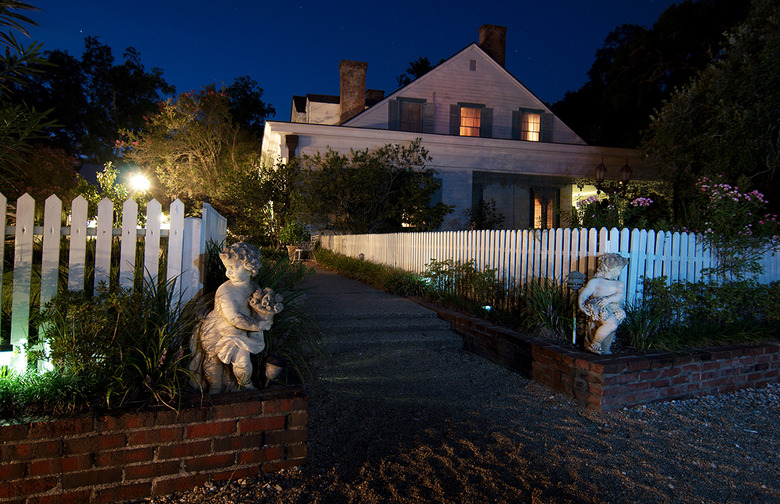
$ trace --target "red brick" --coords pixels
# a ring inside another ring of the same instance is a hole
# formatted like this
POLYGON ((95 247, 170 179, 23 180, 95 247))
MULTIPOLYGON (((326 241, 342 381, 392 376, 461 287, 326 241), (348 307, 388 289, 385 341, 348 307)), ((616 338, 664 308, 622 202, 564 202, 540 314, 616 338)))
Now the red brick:
POLYGON ((62 489, 68 489, 84 487, 120 482, 122 479, 122 467, 113 467, 104 469, 94 469, 78 472, 66 473, 62 475, 62 489))
POLYGON ((213 469, 218 469, 233 466, 235 463, 235 454, 232 453, 228 454, 220 454, 188 459, 184 461, 186 472, 210 471, 213 469))
POLYGON ((128 466, 124 468, 124 476, 125 480, 147 479, 179 473, 181 469, 181 464, 179 460, 170 460, 162 462, 156 462, 148 464, 136 465, 128 466))
POLYGON ((222 436, 234 433, 236 432, 236 420, 230 420, 228 421, 211 422, 200 424, 188 425, 185 430, 185 437, 189 439, 203 438, 205 437, 212 438, 216 436, 222 436))
POLYGON ((650 369, 650 361, 646 359, 639 359, 633 360, 628 362, 628 371, 635 371, 646 370, 650 369))
POLYGON ((263 403, 263 414, 270 414, 284 412, 282 413, 307 409, 308 403, 306 397, 298 397, 296 398, 291 398, 268 401, 263 403))
POLYGON ((24 461, 33 459, 55 457, 61 455, 63 447, 61 441, 49 440, 51 441, 32 442, 6 443, 0 447, 0 462, 4 463, 9 462, 24 461))
POLYGON ((95 455, 95 467, 107 467, 122 466, 130 464, 151 461, 154 457, 154 447, 138 448, 100 452, 95 455))
POLYGON ((175 441, 179 441, 183 439, 184 427, 164 427, 162 428, 157 428, 141 430, 133 432, 127 434, 127 440, 128 446, 139 445, 152 445, 157 446, 161 444, 175 441))
POLYGON ((166 495, 180 491, 188 491, 198 486, 203 484, 210 479, 207 474, 193 474, 195 475, 183 476, 175 476, 170 478, 155 480, 152 490, 152 495, 166 495))
POLYGON ((150 495, 152 486, 151 482, 130 484, 124 483, 119 486, 95 489, 95 494, 89 503, 104 504, 110 504, 137 499, 141 499, 150 495))
POLYGON ((28 499, 27 504, 82 504, 89 501, 91 496, 91 489, 83 489, 81 490, 67 491, 59 493, 40 496, 34 499, 28 499))
POLYGON ((211 440, 204 440, 200 441, 179 443, 168 445, 158 447, 157 456, 159 460, 176 459, 187 457, 197 456, 209 453, 211 450, 211 440))
POLYGON ((92 466, 92 454, 81 454, 83 455, 64 456, 60 459, 62 473, 85 470, 92 466))
POLYGON ((299 459, 307 457, 307 444, 301 444, 299 445, 292 445, 286 447, 286 459, 299 459))
POLYGON ((188 408, 177 411, 167 410, 157 411, 155 418, 155 426, 165 426, 181 424, 187 424, 208 421, 210 418, 210 410, 207 408, 188 408))
POLYGON ((212 410, 214 419, 237 418, 259 416, 262 412, 262 402, 258 400, 249 401, 227 404, 218 404, 213 406, 212 410))
POLYGON ((275 416, 274 417, 270 417, 246 419, 238 421, 238 432, 242 433, 264 431, 279 429, 285 428, 285 416, 275 416))
POLYGON ((0 487, 0 499, 3 499, 47 492, 57 486, 58 480, 57 476, 47 476, 40 478, 35 478, 29 477, 18 480, 10 481, 6 480, 0 487))
POLYGON ((305 463, 305 460, 285 460, 283 461, 279 461, 266 463, 261 466, 261 473, 264 474, 281 471, 279 470, 284 469, 293 467, 297 467, 305 463))
POLYGON ((284 451, 284 447, 278 446, 270 447, 237 453, 236 459, 238 464, 258 464, 270 461, 279 460, 283 459, 284 451))
POLYGON ((12 425, 8 425, 0 426, 0 441, 4 442, 13 441, 17 441, 26 439, 29 428, 29 424, 16 424, 12 425))
POLYGON ((98 432, 132 430, 147 427, 154 425, 154 412, 136 412, 134 413, 126 413, 119 415, 109 415, 97 418, 95 421, 95 430, 98 432))
POLYGON ((35 422, 30 424, 28 437, 31 439, 58 438, 68 435, 76 435, 91 432, 93 424, 91 416, 76 418, 45 422, 35 422))
POLYGON ((64 444, 63 453, 67 455, 70 454, 76 454, 96 452, 124 447, 126 443, 126 438, 124 434, 114 433, 116 434, 108 434, 94 435, 71 439, 65 439, 64 444))
POLYGON ((26 464, 23 462, 11 462, 7 463, 0 464, 0 481, 3 481, 16 479, 23 478, 25 474, 25 468, 26 464))
POLYGON ((243 448, 248 448, 253 446, 260 447, 264 444, 264 437, 262 433, 255 434, 238 436, 233 436, 225 438, 213 440, 213 452, 217 453, 229 451, 234 452, 243 448))
POLYGON ((27 473, 30 476, 36 476, 55 475, 61 472, 61 458, 52 458, 50 459, 39 459, 28 462, 27 473))
POLYGON ((680 368, 676 368, 672 367, 674 368, 669 368, 662 370, 661 375, 662 379, 663 378, 678 376, 681 372, 680 368))

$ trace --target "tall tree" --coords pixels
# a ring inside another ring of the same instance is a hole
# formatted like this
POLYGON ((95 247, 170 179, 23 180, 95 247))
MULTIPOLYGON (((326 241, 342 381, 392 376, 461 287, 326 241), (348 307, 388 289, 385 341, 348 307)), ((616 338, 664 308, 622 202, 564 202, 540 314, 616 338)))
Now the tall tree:
POLYGON ((622 25, 608 35, 602 48, 597 51, 595 60, 588 74, 588 82, 579 90, 567 92, 563 99, 552 106, 553 111, 589 143, 609 146, 638 147, 642 131, 648 126, 650 114, 666 100, 676 88, 685 84, 719 54, 720 48, 725 41, 723 33, 745 18, 747 3, 741 0, 691 0, 668 7, 660 16, 651 29, 635 25, 622 25))
POLYGON ((64 149, 85 161, 103 164, 116 159, 115 144, 120 129, 137 130, 144 125, 144 117, 157 110, 157 103, 165 97, 174 93, 175 88, 164 80, 162 70, 156 67, 149 71, 144 68, 139 51, 131 47, 124 50, 122 63, 116 62, 111 48, 94 37, 86 37, 84 51, 80 60, 66 52, 57 50, 46 53, 47 59, 51 66, 49 71, 30 79, 28 88, 20 91, 19 96, 26 102, 41 108, 52 109, 52 116, 59 126, 50 130, 49 144, 64 149))
POLYGON ((723 175, 723 183, 736 184, 742 189, 757 189, 767 195, 773 212, 780 211, 780 126, 780 6, 775 0, 753 0, 748 18, 730 33, 725 51, 691 83, 678 91, 654 117, 644 141, 644 148, 650 162, 660 167, 664 177, 675 189, 674 205, 679 218, 685 216, 685 203, 691 200, 696 179, 702 175, 723 175))
POLYGON ((275 109, 261 100, 263 92, 256 81, 247 76, 241 76, 234 79, 234 83, 224 88, 227 96, 231 115, 234 122, 244 129, 252 133, 258 138, 262 137, 265 119, 275 114, 275 109))
MULTIPOLYGON (((405 86, 409 84, 414 80, 424 75, 434 68, 427 57, 419 57, 417 60, 410 62, 408 67, 405 72, 396 77, 399 87, 405 86)), ((440 63, 445 60, 441 60, 440 63)))
POLYGON ((260 143, 256 137, 236 124, 231 116, 229 98, 226 92, 210 85, 200 91, 180 94, 175 100, 170 98, 158 104, 158 111, 147 118, 147 123, 141 131, 124 131, 125 139, 118 144, 125 158, 155 173, 162 185, 163 192, 169 197, 208 201, 231 220, 246 218, 247 201, 252 198, 263 199, 255 194, 260 189, 259 168, 260 143))

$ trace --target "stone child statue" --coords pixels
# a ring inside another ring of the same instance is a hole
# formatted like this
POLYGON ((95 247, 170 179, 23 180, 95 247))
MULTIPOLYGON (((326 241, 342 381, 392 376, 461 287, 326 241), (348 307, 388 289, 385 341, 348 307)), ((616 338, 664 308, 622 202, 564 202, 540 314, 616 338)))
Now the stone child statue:
POLYGON ((589 318, 588 329, 585 345, 586 349, 597 354, 611 354, 611 346, 614 340, 615 332, 619 325, 627 317, 622 305, 625 298, 625 284, 618 280, 621 271, 628 263, 628 259, 614 253, 608 253, 599 257, 597 272, 594 277, 588 282, 579 295, 578 301, 579 307, 589 318))
POLYGON ((259 250, 254 246, 240 242, 226 247, 219 255, 226 269, 227 280, 216 291, 213 310, 199 324, 191 340, 192 359, 190 369, 202 385, 207 385, 210 393, 218 393, 226 389, 254 388, 251 382, 252 370, 250 355, 261 352, 265 348, 264 331, 272 328, 273 316, 283 310, 282 297, 269 288, 262 289, 252 279, 261 266, 259 250))

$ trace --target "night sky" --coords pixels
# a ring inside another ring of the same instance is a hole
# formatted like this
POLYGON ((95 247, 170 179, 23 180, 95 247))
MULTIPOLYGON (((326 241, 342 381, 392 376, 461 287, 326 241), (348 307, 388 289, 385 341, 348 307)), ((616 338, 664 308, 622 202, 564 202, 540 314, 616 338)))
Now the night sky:
POLYGON ((377 2, 372 0, 331 2, 327 1, 201 0, 143 0, 121 1, 93 0, 27 0, 44 11, 30 14, 39 26, 30 30, 33 39, 43 43, 45 50, 61 49, 81 58, 84 36, 95 36, 112 48, 118 64, 125 47, 136 47, 146 68, 162 67, 164 78, 181 93, 212 83, 229 85, 236 76, 249 75, 264 90, 263 99, 277 108, 276 120, 289 121, 291 96, 312 93, 338 95, 338 66, 341 58, 368 62, 367 87, 391 92, 398 88, 396 76, 404 72, 410 62, 424 55, 434 64, 478 40, 478 28, 485 23, 507 26, 507 69, 542 100, 553 104, 567 92, 583 86, 595 55, 609 32, 621 24, 632 23, 649 27, 674 0, 598 0, 424 1, 377 2))

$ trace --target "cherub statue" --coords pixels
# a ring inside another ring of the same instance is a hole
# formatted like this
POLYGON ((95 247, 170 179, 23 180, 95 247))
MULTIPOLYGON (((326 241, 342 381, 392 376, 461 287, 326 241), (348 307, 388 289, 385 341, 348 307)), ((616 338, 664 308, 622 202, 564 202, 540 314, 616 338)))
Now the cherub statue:
POLYGON ((252 370, 250 355, 261 352, 265 348, 264 331, 272 328, 273 316, 283 310, 282 297, 269 288, 262 289, 252 279, 261 266, 259 249, 251 245, 240 242, 225 248, 220 254, 220 258, 225 266, 227 279, 215 292, 214 308, 199 324, 191 340, 192 360, 189 368, 203 385, 208 385, 210 393, 220 393, 225 386, 228 390, 239 388, 254 388, 251 382, 252 370), (232 378, 230 371, 232 365, 232 378))
POLYGON ((626 314, 621 305, 625 298, 625 284, 618 279, 622 270, 628 263, 628 259, 619 254, 608 253, 599 257, 598 266, 596 274, 585 286, 579 295, 578 302, 579 308, 589 317, 588 332, 585 344, 586 349, 597 354, 611 354, 611 346, 614 340, 615 332, 620 323, 625 319, 626 314))

